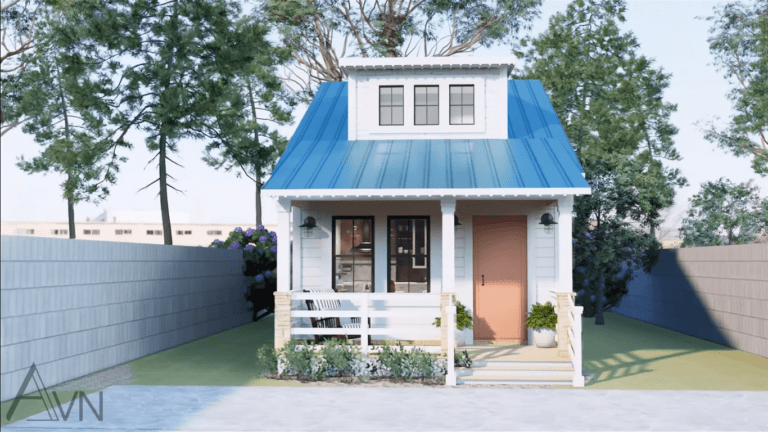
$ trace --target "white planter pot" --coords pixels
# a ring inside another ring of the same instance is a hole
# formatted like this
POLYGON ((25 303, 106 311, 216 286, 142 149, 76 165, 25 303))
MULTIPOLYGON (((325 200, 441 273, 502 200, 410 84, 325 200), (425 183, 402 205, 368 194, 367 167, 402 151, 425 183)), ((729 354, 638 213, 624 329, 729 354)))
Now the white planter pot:
POLYGON ((556 333, 555 331, 549 328, 539 328, 533 330, 533 336, 534 342, 536 347, 543 348, 556 348, 557 344, 555 339, 556 333))
POLYGON ((455 347, 461 347, 465 346, 465 339, 464 330, 456 330, 455 333, 455 347))

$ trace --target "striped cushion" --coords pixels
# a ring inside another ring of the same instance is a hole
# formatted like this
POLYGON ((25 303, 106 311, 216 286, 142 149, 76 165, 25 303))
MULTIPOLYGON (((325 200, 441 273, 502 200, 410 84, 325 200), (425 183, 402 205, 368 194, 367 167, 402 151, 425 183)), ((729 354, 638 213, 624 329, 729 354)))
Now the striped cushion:
MULTIPOLYGON (((315 299, 308 302, 310 310, 336 310, 341 308, 341 304, 340 300, 320 299, 315 299)), ((335 322, 335 318, 316 318, 318 327, 321 328, 327 328, 334 327, 335 322)), ((342 328, 360 328, 360 318, 354 318, 353 316, 351 324, 342 324, 342 328)), ((305 289, 305 292, 316 293, 336 293, 332 289, 315 288, 311 289, 305 289)))

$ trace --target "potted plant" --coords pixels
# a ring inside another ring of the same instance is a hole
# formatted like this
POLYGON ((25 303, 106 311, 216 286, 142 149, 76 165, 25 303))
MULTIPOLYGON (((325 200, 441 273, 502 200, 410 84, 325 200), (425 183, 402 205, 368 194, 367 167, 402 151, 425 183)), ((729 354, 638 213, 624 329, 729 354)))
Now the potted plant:
MULTIPOLYGON (((467 311, 465 306, 460 302, 456 300, 456 307, 457 311, 456 318, 456 325, 455 340, 456 346, 465 346, 465 339, 462 331, 466 328, 472 329, 472 316, 467 311)), ((439 317, 435 319, 433 324, 437 327, 441 327, 441 318, 439 317)))
POLYGON ((534 304, 525 324, 530 328, 535 330, 533 332, 533 337, 535 345, 540 348, 553 348, 557 346, 555 339, 556 332, 557 318, 554 308, 550 301, 543 305, 539 303, 534 304))

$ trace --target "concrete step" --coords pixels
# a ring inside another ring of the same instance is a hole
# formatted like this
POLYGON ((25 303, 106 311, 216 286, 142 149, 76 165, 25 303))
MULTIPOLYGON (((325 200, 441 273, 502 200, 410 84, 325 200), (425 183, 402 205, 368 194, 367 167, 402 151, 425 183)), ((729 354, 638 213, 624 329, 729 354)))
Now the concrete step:
POLYGON ((566 380, 558 378, 546 379, 543 377, 534 377, 531 379, 524 379, 521 377, 514 378, 489 376, 487 377, 467 377, 457 378, 457 385, 482 385, 495 384, 518 385, 524 385, 567 386, 572 386, 572 380, 570 379, 566 380))
POLYGON ((546 370, 530 369, 518 369, 514 370, 494 368, 490 367, 486 368, 476 368, 455 368, 457 377, 496 377, 502 379, 560 379, 567 380, 572 379, 574 373, 572 368, 568 369, 560 369, 556 370, 550 369, 546 370))
POLYGON ((544 370, 561 370, 564 368, 570 368, 572 371, 572 363, 567 361, 563 362, 533 362, 511 361, 473 361, 471 369, 480 368, 492 368, 514 370, 527 370, 531 369, 544 370))

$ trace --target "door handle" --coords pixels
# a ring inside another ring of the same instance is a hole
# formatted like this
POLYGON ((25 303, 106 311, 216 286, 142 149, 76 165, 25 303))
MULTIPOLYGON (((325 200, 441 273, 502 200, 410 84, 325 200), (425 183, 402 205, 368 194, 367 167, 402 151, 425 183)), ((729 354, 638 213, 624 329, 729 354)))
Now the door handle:
POLYGON ((484 286, 484 275, 482 275, 481 274, 482 282, 481 286, 484 286))

